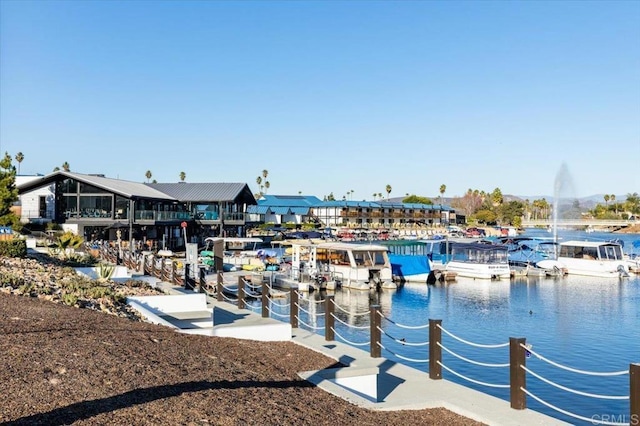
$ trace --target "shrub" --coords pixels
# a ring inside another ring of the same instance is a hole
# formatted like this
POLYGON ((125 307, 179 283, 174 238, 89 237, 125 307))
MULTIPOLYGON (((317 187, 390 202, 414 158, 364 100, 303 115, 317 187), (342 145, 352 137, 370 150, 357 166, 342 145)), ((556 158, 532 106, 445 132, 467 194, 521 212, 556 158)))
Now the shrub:
POLYGON ((78 301, 78 297, 76 295, 67 293, 62 295, 62 301, 67 305, 71 306, 75 306, 76 305, 78 301))
POLYGON ((13 257, 17 257, 22 258, 26 256, 27 253, 26 240, 14 238, 9 240, 0 240, 0 256, 13 257))

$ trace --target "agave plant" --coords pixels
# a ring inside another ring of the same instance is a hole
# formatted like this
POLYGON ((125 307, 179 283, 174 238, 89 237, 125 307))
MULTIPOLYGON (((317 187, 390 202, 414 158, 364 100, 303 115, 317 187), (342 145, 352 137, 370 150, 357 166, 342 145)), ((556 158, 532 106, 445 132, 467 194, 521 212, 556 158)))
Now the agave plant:
POLYGON ((96 269, 98 280, 102 282, 107 281, 111 278, 115 270, 115 265, 103 263, 99 263, 96 269))
POLYGON ((71 232, 66 232, 57 238, 52 248, 52 252, 66 259, 67 259, 70 253, 74 250, 81 247, 84 241, 83 237, 77 235, 71 232))

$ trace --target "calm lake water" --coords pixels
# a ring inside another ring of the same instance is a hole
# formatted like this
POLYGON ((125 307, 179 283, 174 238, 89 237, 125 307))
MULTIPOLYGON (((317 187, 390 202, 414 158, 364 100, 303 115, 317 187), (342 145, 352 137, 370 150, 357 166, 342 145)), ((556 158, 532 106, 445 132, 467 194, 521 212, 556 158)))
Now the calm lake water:
MULTIPOLYGON (((412 346, 394 341, 403 339, 410 343, 428 342, 428 329, 408 329, 396 325, 415 326, 427 325, 430 319, 440 319, 445 330, 466 341, 486 345, 506 344, 510 337, 524 337, 534 353, 527 361, 528 368, 543 377, 562 386, 588 393, 606 396, 629 396, 629 375, 615 376, 596 376, 580 374, 558 368, 537 357, 536 353, 556 363, 579 370, 602 372, 628 371, 630 363, 640 363, 640 275, 632 275, 629 279, 603 279, 573 276, 561 278, 532 278, 507 281, 493 281, 458 278, 456 282, 434 286, 407 284, 397 290, 374 293, 341 289, 336 291, 335 300, 342 309, 336 309, 336 316, 351 327, 336 321, 336 330, 347 342, 368 352, 370 347, 358 345, 369 340, 368 317, 360 314, 368 311, 370 303, 379 303, 386 319, 382 323, 384 331, 382 356, 428 372, 428 346, 412 346)), ((629 400, 603 399, 577 395, 555 387, 527 374, 527 390, 546 402, 580 417, 629 422, 629 400)), ((443 369, 443 378, 508 401, 510 390, 484 384, 504 385, 509 383, 509 369, 505 367, 487 367, 472 364, 444 351, 442 364, 473 382, 443 369)), ((442 332, 442 345, 462 357, 483 363, 502 364, 509 362, 509 347, 482 348, 469 345, 442 332)), ((618 238, 624 241, 625 252, 633 252, 632 242, 640 239, 640 235, 559 231, 559 239, 606 240, 618 238)), ((552 409, 528 396, 527 407, 574 424, 591 424, 552 409)), ((305 294, 300 306, 311 312, 324 313, 324 293, 305 294)), ((324 316, 315 317, 301 311, 301 319, 311 327, 324 327, 324 316)), ((551 237, 546 231, 531 231, 525 235, 551 237)), ((286 307, 280 313, 289 313, 286 307)), ((315 331, 325 334, 323 328, 315 331)), ((302 323, 301 328, 310 328, 302 323)))

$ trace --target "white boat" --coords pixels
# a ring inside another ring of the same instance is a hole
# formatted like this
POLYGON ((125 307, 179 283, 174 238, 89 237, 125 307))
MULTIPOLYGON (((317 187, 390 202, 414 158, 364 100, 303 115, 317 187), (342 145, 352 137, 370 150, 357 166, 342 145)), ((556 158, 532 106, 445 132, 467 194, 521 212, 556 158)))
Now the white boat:
POLYGON ((560 242, 560 248, 557 260, 566 268, 569 275, 578 275, 608 278, 617 278, 627 276, 629 271, 623 252, 622 245, 617 242, 573 241, 560 242))
POLYGON ((388 247, 381 245, 335 242, 319 243, 316 248, 317 254, 317 265, 319 273, 328 273, 343 287, 366 290, 372 289, 389 288, 393 289, 397 288, 392 278, 392 270, 388 255, 388 247))
POLYGON ((494 244, 479 242, 462 243, 460 242, 446 242, 447 246, 446 251, 448 253, 445 270, 449 272, 454 272, 460 277, 464 277, 480 279, 510 279, 511 275, 511 271, 508 260, 508 250, 507 246, 500 244, 494 244))

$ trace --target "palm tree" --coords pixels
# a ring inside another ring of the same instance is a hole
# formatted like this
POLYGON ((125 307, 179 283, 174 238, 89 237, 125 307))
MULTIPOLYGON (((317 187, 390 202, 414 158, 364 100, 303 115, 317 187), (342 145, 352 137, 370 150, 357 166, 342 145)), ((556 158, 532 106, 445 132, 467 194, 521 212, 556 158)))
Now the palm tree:
POLYGON ((270 185, 270 182, 269 181, 265 181, 264 186, 265 190, 265 194, 266 194, 268 189, 269 189, 270 185))
POLYGON ((149 182, 152 176, 152 172, 149 170, 147 170, 145 174, 145 176, 147 179, 147 183, 149 182))
POLYGON ((62 165, 62 169, 66 172, 69 172, 70 171, 70 167, 69 163, 65 161, 62 165))
POLYGON ((615 202, 614 204, 616 198, 614 194, 611 194, 610 197, 610 199, 614 207, 614 209, 617 216, 617 205, 615 205, 615 202))
POLYGON ((439 189, 440 195, 440 205, 442 205, 442 198, 446 190, 446 185, 442 184, 439 189))
POLYGON ((353 199, 353 195, 354 191, 352 188, 350 191, 350 199, 353 199))
POLYGON ((262 185, 262 177, 258 176, 256 179, 256 182, 259 187, 259 194, 262 195, 263 186, 262 185))
POLYGON ((391 185, 386 185, 387 199, 388 200, 389 200, 389 196, 392 190, 392 189, 391 185))
POLYGON ((265 169, 262 171, 262 175, 265 180, 266 180, 267 177, 269 172, 267 172, 269 171, 265 169))
POLYGON ((24 156, 22 152, 18 152, 15 157, 15 158, 18 163, 18 174, 20 174, 20 165, 23 160, 24 160, 24 156))
POLYGON ((604 197, 604 201, 605 199, 606 206, 608 206, 608 203, 610 199, 610 195, 609 194, 605 194, 604 197))
POLYGON ((186 174, 183 170, 179 175, 181 182, 184 182, 186 178, 186 174))

